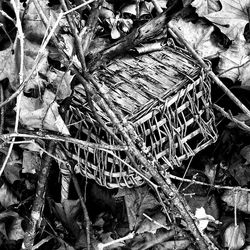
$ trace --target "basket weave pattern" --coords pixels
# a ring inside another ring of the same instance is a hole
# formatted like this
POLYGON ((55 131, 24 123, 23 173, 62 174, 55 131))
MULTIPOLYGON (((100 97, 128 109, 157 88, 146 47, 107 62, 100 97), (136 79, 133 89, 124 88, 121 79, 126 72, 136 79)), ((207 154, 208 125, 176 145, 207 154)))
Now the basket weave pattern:
MULTIPOLYGON (((105 90, 116 106, 122 110, 127 119, 134 127, 139 136, 143 139, 147 148, 162 166, 179 166, 183 160, 187 159, 214 142, 217 138, 210 98, 211 96, 210 81, 203 72, 187 54, 169 48, 163 51, 133 58, 117 59, 104 69, 94 74, 99 83, 104 83, 105 90)), ((76 170, 85 176, 94 180, 101 185, 110 188, 139 186, 144 182, 142 177, 133 167, 124 151, 112 151, 89 148, 81 149, 72 146, 71 150, 73 159, 78 163, 76 170)), ((79 85, 75 91, 73 101, 66 120, 67 124, 71 124, 71 132, 75 137, 92 142, 111 145, 115 145, 113 138, 99 125, 87 104, 84 90, 79 85)), ((97 112, 105 123, 115 132, 120 139, 124 141, 103 112, 96 106, 97 112)))

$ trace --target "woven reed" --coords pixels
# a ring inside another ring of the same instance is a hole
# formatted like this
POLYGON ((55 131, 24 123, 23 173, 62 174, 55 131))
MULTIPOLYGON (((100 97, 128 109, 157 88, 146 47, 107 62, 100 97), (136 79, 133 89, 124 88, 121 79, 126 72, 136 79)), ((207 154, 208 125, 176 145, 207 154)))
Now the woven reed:
MULTIPOLYGON (((136 131, 143 139, 147 148, 158 161, 164 166, 179 166, 183 160, 187 159, 214 142, 217 138, 210 96, 211 96, 210 81, 191 57, 181 50, 166 48, 166 50, 137 57, 130 56, 125 58, 115 60, 104 69, 95 72, 94 76, 99 83, 104 83, 103 87, 106 93, 118 108, 122 110, 127 119, 134 127, 136 131)), ((72 158, 78 163, 76 170, 89 178, 93 179, 99 184, 108 188, 127 187, 133 187, 143 184, 143 178, 133 169, 125 152, 121 151, 108 151, 90 148, 82 149, 73 146, 69 148, 72 158)), ((83 88, 79 85, 75 89, 74 97, 67 116, 66 122, 69 126, 72 134, 77 138, 97 143, 115 145, 114 140, 96 121, 88 105, 83 88)), ((102 119, 117 135, 122 141, 123 139, 115 129, 106 115, 96 107, 98 113, 102 119)))

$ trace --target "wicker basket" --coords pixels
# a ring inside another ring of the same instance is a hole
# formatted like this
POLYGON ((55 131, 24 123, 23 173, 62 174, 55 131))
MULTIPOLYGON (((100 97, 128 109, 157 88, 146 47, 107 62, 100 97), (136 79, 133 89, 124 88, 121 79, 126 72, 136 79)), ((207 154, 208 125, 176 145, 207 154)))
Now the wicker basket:
MULTIPOLYGON (((162 51, 136 57, 130 56, 112 61, 106 68, 94 73, 94 77, 102 84, 105 91, 117 107, 122 110, 128 121, 132 123, 138 134, 142 137, 153 156, 162 164, 179 166, 183 160, 187 159, 214 142, 217 138, 210 98, 210 81, 191 57, 185 51, 167 48, 162 51)), ((97 149, 80 149, 72 146, 71 150, 73 159, 77 161, 77 171, 107 188, 128 187, 138 186, 143 183, 143 179, 135 171, 131 170, 129 159, 124 151, 109 151, 97 149)), ((75 89, 73 100, 66 121, 70 128, 72 135, 80 139, 97 143, 116 144, 110 136, 96 121, 87 103, 83 88, 79 85, 75 89)), ((96 107, 98 113, 106 124, 123 140, 105 114, 96 107)))

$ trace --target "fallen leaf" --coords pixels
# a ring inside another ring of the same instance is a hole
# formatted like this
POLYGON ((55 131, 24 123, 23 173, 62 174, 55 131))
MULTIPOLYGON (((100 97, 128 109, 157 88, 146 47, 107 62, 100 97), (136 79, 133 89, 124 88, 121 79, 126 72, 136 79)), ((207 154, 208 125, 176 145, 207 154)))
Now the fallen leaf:
POLYGON ((24 238, 24 232, 21 225, 23 218, 19 216, 16 212, 9 211, 5 211, 5 212, 0 213, 0 232, 3 233, 8 240, 14 240, 16 241, 24 238))
POLYGON ((151 219, 153 220, 149 220, 148 218, 144 218, 140 223, 137 230, 136 229, 136 233, 140 234, 146 232, 152 233, 155 234, 158 229, 166 227, 166 215, 160 212, 154 214, 151 219))
POLYGON ((64 242, 60 244, 62 245, 58 248, 55 250, 74 250, 76 249, 65 242, 64 242))
MULTIPOLYGON (((246 69, 241 67, 239 67, 250 60, 250 57, 247 55, 248 53, 245 47, 245 40, 243 36, 238 36, 232 43, 228 50, 222 52, 219 56, 220 60, 218 65, 217 68, 218 73, 220 73, 220 77, 224 77, 230 79, 234 82, 241 77, 241 72, 246 69)), ((243 76, 246 78, 246 75, 243 76)))
MULTIPOLYGON (((191 5, 196 8, 197 14, 201 17, 205 17, 220 29, 222 33, 228 36, 229 40, 235 40, 239 34, 243 34, 245 26, 249 21, 247 12, 247 8, 250 7, 250 3, 249 0, 220 0, 222 7, 220 11, 212 12, 212 8, 206 8, 207 3, 212 1, 207 1, 195 0, 191 5)), ((219 9, 217 7, 215 10, 219 9)))
POLYGON ((179 239, 175 240, 167 241, 160 243, 162 244, 157 245, 157 250, 165 250, 180 249, 180 250, 184 249, 188 249, 188 246, 191 244, 190 239, 179 239))
MULTIPOLYGON (((20 180, 21 179, 20 176, 21 166, 22 162, 18 154, 15 150, 12 150, 10 157, 6 166, 4 170, 4 175, 6 179, 7 179, 9 183, 13 184, 16 180, 20 180)), ((4 157, 0 160, 0 164, 2 164, 5 157, 4 157)), ((6 153, 7 155, 7 152, 6 153)))
POLYGON ((226 229, 223 235, 223 241, 224 247, 227 247, 232 250, 237 250, 241 248, 245 243, 246 226, 245 225, 243 222, 240 222, 240 224, 235 226, 234 223, 230 224, 226 229))
POLYGON ((50 68, 46 75, 48 79, 48 82, 52 85, 54 90, 53 92, 56 93, 56 100, 63 100, 71 95, 72 92, 71 87, 71 82, 74 77, 74 75, 71 75, 69 71, 64 72, 56 69, 54 68, 50 68))
POLYGON ((25 150, 23 152, 23 158, 22 173, 28 173, 33 174, 37 173, 40 169, 41 165, 41 157, 37 153, 25 150))
POLYGON ((21 225, 21 224, 23 220, 23 218, 22 218, 18 216, 19 217, 15 217, 11 224, 12 225, 8 225, 8 236, 9 240, 16 240, 14 241, 21 239, 25 238, 24 237, 24 233, 25 234, 21 225))
MULTIPOLYGON (((19 48, 17 47, 16 51, 12 51, 13 47, 10 47, 5 50, 0 52, 0 81, 6 78, 8 78, 11 85, 13 89, 17 88, 18 83, 19 85, 18 79, 19 75, 20 55, 19 48)), ((34 65, 35 59, 39 50, 40 46, 25 39, 24 48, 24 70, 23 74, 24 78, 28 76, 31 70, 34 65)), ((33 74, 32 80, 27 83, 25 89, 29 89, 31 84, 40 84, 42 79, 38 76, 38 72, 45 74, 48 68, 47 57, 48 53, 45 49, 41 58, 39 62, 37 63, 36 68, 33 74)))
POLYGON ((45 148, 45 142, 42 140, 38 139, 38 140, 30 142, 31 143, 23 143, 19 144, 19 147, 26 150, 39 153, 41 156, 44 151, 43 152, 42 148, 45 148))
POLYGON ((239 79, 241 82, 241 86, 244 86, 249 87, 250 85, 250 57, 248 56, 245 61, 244 65, 239 68, 240 73, 239 78, 239 79))
POLYGON ((116 194, 117 197, 122 196, 124 196, 125 204, 127 209, 127 213, 129 224, 130 231, 134 228, 136 224, 140 222, 143 217, 142 216, 142 215, 146 210, 155 208, 155 207, 159 205, 159 203, 154 196, 150 193, 148 188, 145 186, 141 187, 139 187, 132 189, 125 188, 121 190, 120 189, 117 195, 116 194))
POLYGON ((10 205, 17 204, 19 203, 17 199, 9 188, 6 184, 3 184, 0 188, 0 204, 5 208, 9 207, 10 205))
POLYGON ((198 208, 196 208, 195 216, 197 220, 197 225, 200 230, 203 231, 207 228, 209 222, 211 221, 215 221, 215 218, 213 216, 206 214, 206 212, 204 208, 202 207, 198 208))
POLYGON ((216 12, 220 10, 220 7, 219 0, 205 0, 207 1, 201 0, 194 0, 191 4, 195 9, 196 7, 196 14, 197 12, 198 16, 203 17, 203 16, 211 13, 216 12))
POLYGON ((78 215, 80 208, 80 204, 79 200, 63 200, 62 203, 59 203, 53 202, 53 208, 54 212, 58 219, 60 219, 66 228, 70 230, 73 235, 77 238, 79 237, 80 229, 79 225, 77 223, 76 218, 78 215))
POLYGON ((250 206, 249 202, 250 200, 250 193, 246 192, 248 191, 237 190, 239 191, 231 190, 226 190, 222 196, 221 197, 222 200, 227 203, 227 205, 232 207, 236 206, 237 209, 245 213, 250 214, 250 206), (237 197, 236 200, 235 202, 235 197, 237 197))
MULTIPOLYGON (((114 241, 114 240, 111 236, 112 233, 108 232, 109 233, 104 233, 101 235, 101 239, 102 243, 108 243, 114 241)), ((122 242, 119 242, 115 243, 107 247, 105 247, 105 250, 108 249, 106 250, 113 249, 119 249, 119 247, 123 247, 124 245, 124 243, 122 242)), ((101 250, 101 248, 98 249, 101 250)))
POLYGON ((245 165, 242 160, 239 154, 239 159, 237 160, 236 158, 231 164, 230 162, 229 171, 232 176, 233 176, 240 186, 244 186, 247 185, 250 180, 250 169, 249 165, 245 165))
POLYGON ((10 47, 5 50, 1 51, 0 52, 0 81, 5 80, 3 79, 8 78, 10 83, 14 85, 15 87, 18 77, 18 71, 17 67, 15 63, 15 55, 14 55, 11 47, 10 47))
POLYGON ((206 57, 217 54, 218 52, 222 52, 223 51, 220 46, 219 46, 211 39, 211 35, 214 31, 214 27, 205 23, 201 21, 195 22, 197 23, 188 22, 180 18, 176 19, 174 19, 171 21, 174 26, 178 29, 185 39, 197 52, 202 57, 206 57))
POLYGON ((248 163, 250 163, 250 145, 247 145, 241 149, 240 154, 247 162, 248 163))
POLYGON ((46 89, 42 97, 42 101, 40 98, 31 98, 24 96, 22 96, 20 108, 20 122, 24 125, 30 129, 36 128, 49 130, 59 132, 65 135, 70 135, 67 127, 63 121, 59 113, 58 109, 58 105, 55 100, 55 96, 53 93, 46 89))
MULTIPOLYGON (((250 125, 250 121, 249 116, 245 115, 247 114, 241 113, 235 116, 233 116, 234 118, 242 122, 247 123, 245 124, 249 126, 250 125)), ((228 122, 230 123, 226 126, 229 128, 234 128, 238 126, 233 122, 228 122)))
MULTIPOLYGON (((28 5, 28 7, 25 11, 25 14, 22 20, 23 22, 25 37, 26 38, 31 41, 35 41, 38 43, 44 39, 44 34, 46 34, 47 33, 46 28, 32 0, 28 5)), ((61 7, 57 8, 50 8, 47 3, 47 1, 39 1, 39 4, 47 18, 48 18, 49 23, 52 27, 58 18, 59 14, 61 10, 61 7)), ((55 31, 56 34, 59 31, 61 27, 68 27, 68 25, 65 15, 61 20, 58 26, 55 31)), ((74 16, 75 18, 78 13, 74 12, 74 16)))

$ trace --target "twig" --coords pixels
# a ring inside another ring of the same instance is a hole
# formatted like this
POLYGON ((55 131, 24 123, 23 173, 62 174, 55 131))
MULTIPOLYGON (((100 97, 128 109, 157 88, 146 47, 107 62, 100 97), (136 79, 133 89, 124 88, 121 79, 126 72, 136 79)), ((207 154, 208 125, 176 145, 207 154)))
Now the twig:
POLYGON ((226 186, 217 185, 205 183, 204 182, 198 181, 191 179, 184 179, 181 177, 180 177, 170 174, 167 173, 166 175, 170 176, 168 177, 174 180, 177 180, 189 183, 205 186, 212 188, 218 189, 233 190, 237 189, 237 190, 246 192, 250 192, 250 189, 240 187, 226 186))
POLYGON ((3 24, 0 23, 0 27, 1 27, 8 38, 13 49, 13 42, 10 36, 6 30, 3 24))
POLYGON ((83 34, 82 39, 83 55, 86 55, 88 51, 91 42, 92 42, 96 29, 96 27, 98 20, 99 17, 101 6, 102 8, 103 0, 97 0, 93 5, 92 9, 87 21, 85 33, 83 34))
POLYGON ((158 0, 151 0, 151 1, 153 4, 158 14, 161 14, 163 11, 160 5, 157 1, 158 0))
POLYGON ((1 10, 0 9, 0 14, 11 21, 13 24, 16 24, 16 21, 8 15, 5 11, 1 10))
POLYGON ((164 225, 151 218, 151 217, 144 213, 143 214, 144 218, 145 217, 152 222, 158 226, 159 226, 166 229, 166 230, 170 230, 172 228, 168 226, 166 226, 164 225))
POLYGON ((90 4, 91 3, 96 1, 98 0, 91 0, 87 1, 85 3, 85 1, 81 4, 69 10, 64 13, 66 15, 83 7, 90 4))
MULTIPOLYGON (((20 66, 19 64, 20 69, 18 73, 19 73, 19 85, 22 85, 23 81, 24 65, 24 36, 22 28, 22 26, 20 18, 20 2, 16 2, 19 4, 17 6, 15 0, 11 0, 11 3, 14 9, 15 14, 16 18, 16 25, 18 32, 18 36, 17 38, 19 42, 20 48, 20 66)), ((20 92, 17 97, 16 110, 16 114, 14 132, 16 133, 18 132, 18 128, 20 112, 20 107, 22 95, 22 92, 20 92)), ((0 176, 1 176, 7 164, 13 148, 14 145, 12 142, 9 147, 8 152, 2 165, 0 171, 0 176)), ((15 141, 15 138, 13 138, 12 141, 13 142, 15 141)))
POLYGON ((73 34, 75 41, 75 43, 76 49, 78 53, 75 54, 77 55, 79 62, 80 60, 81 66, 83 71, 86 71, 87 68, 86 67, 85 56, 84 58, 83 48, 81 42, 81 38, 79 37, 79 33, 77 30, 76 26, 75 26, 73 17, 71 14, 72 11, 68 10, 67 6, 66 5, 65 0, 60 0, 60 2, 65 13, 67 13, 66 18, 70 27, 71 31, 73 34))
POLYGON ((172 31, 186 47, 188 50, 192 55, 198 62, 203 69, 207 72, 208 76, 210 76, 215 83, 222 89, 237 106, 249 117, 250 117, 250 112, 248 108, 228 89, 223 83, 213 72, 210 67, 208 67, 204 61, 198 54, 185 39, 182 35, 178 29, 176 29, 172 23, 168 23, 168 26, 172 31))
POLYGON ((37 249, 44 244, 48 242, 55 237, 51 236, 47 236, 47 237, 43 239, 32 247, 32 250, 36 250, 37 249))
POLYGON ((250 133, 250 128, 249 126, 245 124, 246 123, 235 118, 230 114, 224 110, 224 109, 219 106, 215 104, 213 104, 213 107, 217 110, 226 118, 230 120, 235 123, 238 127, 245 131, 245 132, 250 133))
POLYGON ((99 249, 97 250, 102 250, 106 247, 108 247, 114 244, 116 244, 120 242, 122 242, 126 240, 132 239, 134 237, 135 233, 133 232, 132 232, 127 235, 123 237, 112 241, 107 243, 99 243, 97 247, 99 249))
POLYGON ((250 62, 250 60, 247 60, 247 61, 240 65, 231 67, 232 68, 227 69, 223 71, 217 75, 218 77, 226 73, 227 72, 228 72, 234 69, 240 69, 240 68, 245 66, 246 65, 250 62))
MULTIPOLYGON (((39 179, 37 183, 36 196, 32 208, 31 216, 31 220, 28 229, 25 234, 24 239, 22 246, 22 250, 31 250, 33 246, 37 227, 41 219, 44 205, 45 194, 46 192, 47 181, 50 169, 52 158, 47 154, 44 154, 41 164, 40 169, 39 179)), ((49 154, 53 154, 55 149, 55 143, 54 141, 50 141, 48 145, 48 149, 46 150, 50 153, 49 154)))
MULTIPOLYGON (((3 107, 1 108, 0 109, 0 135, 3 133, 4 119, 5 108, 3 107)), ((4 84, 0 83, 0 102, 4 101, 4 98, 3 85, 4 84)))
POLYGON ((9 133, 11 134, 6 134, 0 135, 0 138, 6 142, 7 143, 10 139, 18 137, 19 138, 39 139, 47 140, 51 140, 61 142, 66 142, 74 144, 76 144, 80 147, 85 148, 91 148, 103 150, 120 151, 127 151, 129 147, 127 146, 112 145, 104 144, 93 143, 86 141, 81 140, 70 137, 63 136, 57 135, 46 134, 42 135, 31 134, 17 133, 9 133))
POLYGON ((82 197, 81 189, 79 185, 78 181, 76 177, 75 172, 73 167, 71 167, 72 178, 74 185, 75 189, 80 200, 81 208, 82 206, 85 222, 86 233, 87 245, 87 250, 90 250, 91 246, 90 235, 90 229, 91 223, 86 206, 84 200, 83 195, 82 197))

